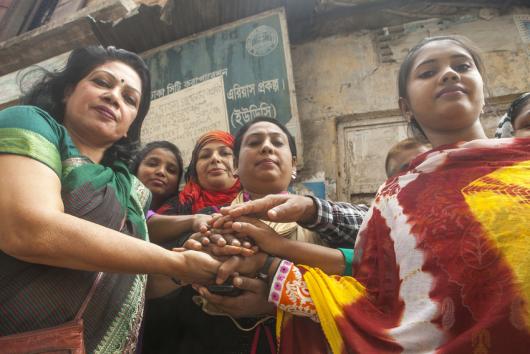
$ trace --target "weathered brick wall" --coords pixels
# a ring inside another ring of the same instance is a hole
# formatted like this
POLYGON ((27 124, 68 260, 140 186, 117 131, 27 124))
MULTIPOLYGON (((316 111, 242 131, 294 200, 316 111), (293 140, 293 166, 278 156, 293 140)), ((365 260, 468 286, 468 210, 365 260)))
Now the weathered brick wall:
MULTIPOLYGON (((348 153, 346 138, 339 130, 345 127, 337 122, 349 121, 346 126, 355 127, 356 119, 365 120, 372 116, 380 116, 384 125, 384 118, 397 114, 397 100, 396 78, 399 65, 407 51, 422 38, 430 35, 453 34, 465 35, 475 42, 483 51, 493 105, 502 111, 513 94, 530 90, 530 49, 527 40, 518 30, 514 15, 529 14, 530 8, 517 8, 508 15, 495 15, 487 20, 477 17, 464 16, 456 21, 442 21, 435 19, 406 24, 385 42, 384 63, 380 50, 382 33, 392 34, 396 29, 347 33, 317 39, 291 47, 299 112, 304 140, 304 155, 305 165, 300 179, 325 177, 328 196, 333 199, 337 197, 335 190, 336 184, 346 181, 350 176, 345 176, 347 159, 342 155, 348 153)), ((384 159, 389 138, 380 136, 378 129, 365 131, 372 135, 364 140, 379 152, 380 160, 374 160, 376 172, 369 169, 362 171, 367 179, 373 175, 374 185, 381 183, 384 159)), ((497 119, 496 112, 488 112, 483 121, 490 136, 497 119)), ((353 199, 344 194, 338 193, 342 199, 353 199)), ((349 166, 350 173, 355 167, 349 166)))

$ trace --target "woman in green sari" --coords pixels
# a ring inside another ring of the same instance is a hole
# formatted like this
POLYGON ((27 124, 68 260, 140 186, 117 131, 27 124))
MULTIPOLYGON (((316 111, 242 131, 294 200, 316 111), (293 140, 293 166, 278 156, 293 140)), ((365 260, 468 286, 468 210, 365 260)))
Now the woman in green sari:
POLYGON ((150 192, 127 170, 127 164, 139 140, 141 124, 149 108, 150 80, 147 68, 138 55, 111 47, 91 47, 73 50, 64 69, 60 72, 46 73, 23 99, 24 106, 10 107, 0 112, 0 236, 0 336, 53 327, 72 320, 93 284, 98 272, 105 272, 83 316, 86 348, 88 352, 128 352, 134 350, 143 311, 146 274, 163 274, 184 282, 213 282, 219 263, 204 253, 189 251, 173 252, 149 243, 144 215, 150 202, 150 192))

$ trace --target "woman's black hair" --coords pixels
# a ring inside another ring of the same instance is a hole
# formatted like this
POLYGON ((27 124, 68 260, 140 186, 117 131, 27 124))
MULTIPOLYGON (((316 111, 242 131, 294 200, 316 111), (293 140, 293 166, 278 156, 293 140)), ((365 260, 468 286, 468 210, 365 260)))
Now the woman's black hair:
POLYGON ((507 111, 507 114, 510 118, 512 125, 513 127, 515 123, 515 118, 520 114, 522 110, 529 101, 530 103, 530 92, 525 92, 527 93, 524 93, 513 101, 507 111))
POLYGON ((166 141, 154 141, 145 145, 145 147, 137 153, 132 162, 130 166, 130 169, 133 174, 137 175, 139 167, 142 162, 147 156, 150 152, 158 148, 165 149, 171 152, 176 157, 177 165, 179 170, 179 174, 177 178, 177 185, 180 185, 180 183, 183 171, 183 160, 180 151, 177 146, 170 142, 166 141))
POLYGON ((108 62, 118 61, 128 65, 139 75, 142 85, 142 93, 137 115, 128 131, 127 136, 114 143, 104 154, 101 164, 108 166, 112 165, 115 160, 120 160, 129 164, 139 145, 141 127, 150 105, 151 86, 149 70, 144 62, 137 54, 110 46, 106 48, 99 46, 91 46, 82 48, 74 49, 71 53, 64 68, 59 71, 51 72, 39 67, 27 74, 32 76, 36 70, 43 75, 38 82, 30 88, 21 99, 21 103, 36 106, 45 110, 58 122, 62 124, 64 119, 65 109, 64 97, 67 89, 72 89, 95 68, 108 62))
MULTIPOLYGON (((484 84, 485 91, 487 91, 487 84, 484 64, 480 54, 480 51, 473 42, 472 42, 466 37, 458 35, 446 35, 442 36, 427 37, 422 40, 414 47, 410 50, 404 59, 400 67, 398 75, 398 97, 408 99, 407 87, 409 78, 413 63, 422 48, 429 43, 437 41, 452 41, 467 51, 471 56, 478 70, 482 77, 484 84)), ((409 131, 415 139, 421 142, 428 142, 428 139, 420 126, 413 116, 409 124, 409 131)))
POLYGON ((242 126, 235 135, 234 146, 234 155, 235 161, 238 161, 242 143, 245 134, 251 126, 257 123, 262 122, 268 122, 276 125, 286 134, 291 152, 293 158, 296 158, 297 154, 296 144, 294 138, 286 127, 279 121, 275 119, 267 117, 260 116, 242 126))

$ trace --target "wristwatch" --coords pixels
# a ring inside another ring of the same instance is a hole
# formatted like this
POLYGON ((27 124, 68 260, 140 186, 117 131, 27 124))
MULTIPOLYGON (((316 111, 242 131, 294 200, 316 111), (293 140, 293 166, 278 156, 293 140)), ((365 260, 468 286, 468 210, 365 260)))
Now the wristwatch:
POLYGON ((271 265, 274 259, 274 257, 270 255, 268 255, 266 260, 262 267, 261 268, 257 273, 256 276, 257 278, 267 282, 269 275, 268 273, 271 265))

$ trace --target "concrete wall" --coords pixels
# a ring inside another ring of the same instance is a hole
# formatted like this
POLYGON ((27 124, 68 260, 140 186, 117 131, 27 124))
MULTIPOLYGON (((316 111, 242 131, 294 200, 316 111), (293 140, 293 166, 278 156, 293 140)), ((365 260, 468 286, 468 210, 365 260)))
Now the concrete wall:
MULTIPOLYGON (((515 8, 510 14, 500 15, 494 11, 488 12, 486 17, 464 15, 457 21, 433 19, 405 24, 402 28, 337 34, 331 37, 319 38, 297 45, 293 45, 291 49, 299 112, 304 140, 304 167, 300 174, 301 180, 325 177, 328 197, 355 200, 355 193, 336 193, 336 184, 350 184, 352 166, 346 166, 348 162, 344 155, 348 153, 348 134, 342 134, 340 130, 355 128, 356 124, 366 125, 366 120, 376 116, 379 125, 385 125, 385 119, 389 119, 388 124, 395 124, 397 112, 397 97, 396 78, 400 63, 408 50, 424 37, 445 34, 460 34, 468 36, 483 50, 493 105, 502 111, 515 94, 530 90, 530 54, 529 39, 517 30, 515 15, 530 13, 530 8, 515 8), (383 40, 387 49, 385 59, 395 61, 383 63, 379 49, 383 40), (392 33, 397 30, 399 35, 381 36, 381 33, 392 33)), ((378 185, 384 180, 383 166, 387 148, 394 143, 388 140, 388 136, 382 137, 379 129, 364 129, 368 136, 364 139, 380 156, 374 160, 376 172, 366 168, 362 177, 367 180, 372 179, 373 185, 378 185)), ((491 136, 498 112, 489 112, 484 119, 484 125, 491 136)), ((401 138, 396 132, 395 142, 401 138)))

